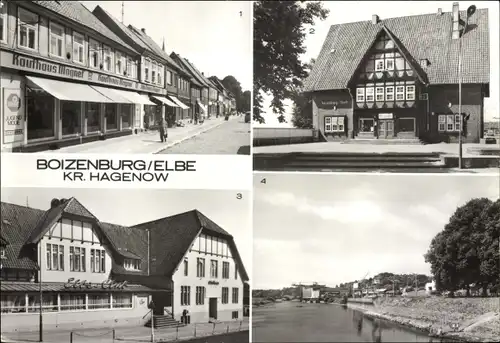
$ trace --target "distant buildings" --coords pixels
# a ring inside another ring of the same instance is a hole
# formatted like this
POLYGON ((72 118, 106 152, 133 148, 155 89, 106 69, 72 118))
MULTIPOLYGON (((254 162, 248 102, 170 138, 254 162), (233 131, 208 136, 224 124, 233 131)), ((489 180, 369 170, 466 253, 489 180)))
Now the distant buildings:
POLYGON ((0 0, 0 58, 2 62, 1 85, 2 106, 1 115, 2 151, 40 151, 59 147, 132 134, 156 126, 161 117, 165 118, 171 127, 180 124, 197 123, 197 119, 218 114, 219 105, 228 110, 235 109, 234 97, 222 86, 209 80, 189 62, 181 63, 175 54, 169 55, 147 35, 146 30, 125 25, 98 6, 91 13, 78 1, 27 1, 19 2, 0 0))

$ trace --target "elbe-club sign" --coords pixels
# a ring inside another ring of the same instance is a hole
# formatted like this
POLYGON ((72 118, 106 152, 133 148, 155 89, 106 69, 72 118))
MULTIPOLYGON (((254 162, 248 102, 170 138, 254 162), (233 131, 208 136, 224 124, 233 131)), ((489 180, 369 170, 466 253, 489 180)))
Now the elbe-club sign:
POLYGON ((100 283, 92 283, 86 280, 82 280, 73 278, 69 278, 67 282, 64 284, 64 288, 76 288, 83 289, 81 288, 92 289, 124 289, 127 285, 126 281, 121 282, 117 282, 110 280, 106 280, 100 283))

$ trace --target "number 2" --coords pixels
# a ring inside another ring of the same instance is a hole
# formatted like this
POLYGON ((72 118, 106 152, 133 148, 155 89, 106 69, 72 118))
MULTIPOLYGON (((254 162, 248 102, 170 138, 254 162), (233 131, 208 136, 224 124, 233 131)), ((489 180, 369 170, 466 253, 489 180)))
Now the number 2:
POLYGON ((314 28, 310 28, 309 33, 310 34, 314 34, 315 33, 315 29, 314 28))

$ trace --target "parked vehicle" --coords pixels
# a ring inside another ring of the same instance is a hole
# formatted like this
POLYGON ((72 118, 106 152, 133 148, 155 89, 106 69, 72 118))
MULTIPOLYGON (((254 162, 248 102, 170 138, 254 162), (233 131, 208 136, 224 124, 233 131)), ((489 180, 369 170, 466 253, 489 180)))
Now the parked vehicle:
POLYGON ((251 115, 251 111, 247 111, 246 113, 245 111, 245 123, 249 123, 250 121, 251 115))

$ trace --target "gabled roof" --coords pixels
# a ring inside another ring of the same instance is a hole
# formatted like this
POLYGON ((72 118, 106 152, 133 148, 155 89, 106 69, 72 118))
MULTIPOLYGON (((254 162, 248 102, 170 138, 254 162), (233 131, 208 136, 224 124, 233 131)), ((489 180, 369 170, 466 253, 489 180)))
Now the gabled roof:
POLYGON ((150 49, 152 51, 158 56, 162 58, 172 67, 177 68, 175 69, 180 69, 180 66, 164 51, 162 49, 154 40, 145 33, 131 25, 129 25, 130 30, 146 44, 150 49))
POLYGON ((97 5, 92 12, 98 19, 102 20, 106 19, 110 20, 131 40, 144 51, 148 51, 151 53, 155 54, 142 40, 125 25, 116 18, 106 11, 99 5, 97 5))
POLYGON ((136 53, 137 55, 137 52, 107 27, 91 12, 83 4, 78 1, 34 1, 32 2, 60 15, 72 20, 82 25, 95 31, 121 45, 125 48, 136 53))
POLYGON ((155 275, 172 276, 177 267, 195 239, 202 230, 213 235, 220 236, 227 240, 232 253, 239 266, 240 272, 244 281, 248 280, 248 276, 236 247, 233 237, 230 234, 197 210, 193 210, 184 213, 137 225, 131 228, 146 230, 150 230, 151 237, 150 238, 151 262, 150 271, 151 275, 155 275))
MULTIPOLYGON (((304 83, 305 91, 315 91, 347 88, 350 80, 379 33, 384 26, 413 60, 427 59, 430 63, 423 72, 430 84, 458 84, 458 53, 459 39, 452 39, 452 14, 448 12, 441 15, 429 14, 385 19, 376 24, 369 21, 332 25, 326 38, 320 53, 309 76, 304 83)), ((463 78, 463 83, 489 83, 489 46, 488 9, 478 9, 475 14, 471 16, 467 32, 462 36, 463 78)), ((465 21, 465 11, 460 11, 460 18, 465 21)))
POLYGON ((184 58, 172 51, 171 55, 173 59, 175 59, 182 68, 190 77, 190 82, 195 85, 199 87, 204 87, 203 82, 202 80, 198 80, 197 78, 198 78, 197 74, 192 71, 190 67, 187 63, 184 58))
POLYGON ((212 76, 208 78, 222 91, 228 93, 228 91, 223 84, 220 79, 219 80, 216 76, 212 76))
POLYGON ((208 80, 206 80, 206 79, 190 61, 185 58, 183 58, 183 61, 190 71, 192 75, 194 75, 197 80, 204 86, 202 87, 210 87, 210 84, 208 80))

